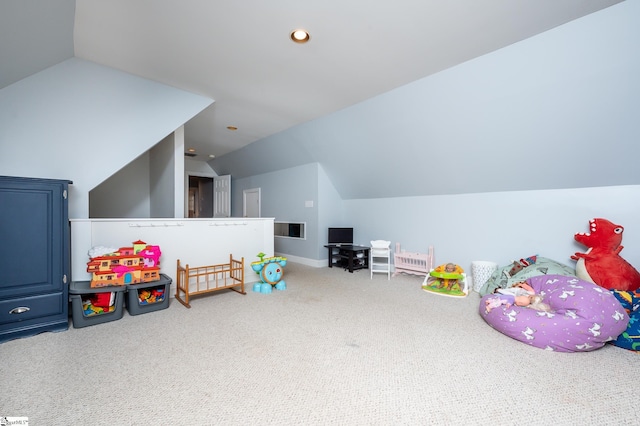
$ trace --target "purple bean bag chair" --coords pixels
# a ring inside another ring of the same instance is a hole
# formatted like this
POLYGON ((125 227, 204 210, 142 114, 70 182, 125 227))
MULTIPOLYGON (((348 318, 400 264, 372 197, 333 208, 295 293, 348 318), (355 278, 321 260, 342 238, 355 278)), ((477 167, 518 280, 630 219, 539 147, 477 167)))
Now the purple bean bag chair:
POLYGON ((563 352, 585 352, 601 348, 606 342, 615 340, 626 329, 630 318, 620 303, 610 291, 575 277, 559 275, 539 275, 526 280, 536 293, 543 296, 543 302, 550 306, 550 312, 543 312, 531 308, 505 304, 502 300, 498 301, 499 295, 488 294, 481 298, 479 313, 490 326, 508 336, 527 344, 547 350, 563 352))

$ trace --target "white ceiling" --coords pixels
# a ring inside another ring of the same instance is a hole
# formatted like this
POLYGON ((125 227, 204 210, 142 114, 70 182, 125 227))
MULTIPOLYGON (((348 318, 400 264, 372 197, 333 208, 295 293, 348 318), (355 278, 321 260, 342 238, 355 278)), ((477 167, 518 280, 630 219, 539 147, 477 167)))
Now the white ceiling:
POLYGON ((198 159, 207 160, 209 154, 220 156, 300 123, 315 119, 442 70, 527 38, 621 1, 612 0, 270 0, 212 1, 208 0, 77 0, 74 32, 75 56, 89 60, 214 99, 215 103, 188 123, 185 128, 185 144, 196 149, 198 159), (295 44, 289 38, 290 31, 301 26, 311 33, 311 41, 305 45, 295 44), (237 132, 227 131, 226 126, 238 126, 237 132))

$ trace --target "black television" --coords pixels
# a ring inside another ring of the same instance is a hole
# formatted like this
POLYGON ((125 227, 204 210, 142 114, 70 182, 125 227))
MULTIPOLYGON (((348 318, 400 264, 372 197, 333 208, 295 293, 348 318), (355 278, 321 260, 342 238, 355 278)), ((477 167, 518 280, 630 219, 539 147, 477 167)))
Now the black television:
POLYGON ((290 223, 288 227, 289 234, 288 236, 290 237, 301 238, 301 224, 299 223, 290 223))
POLYGON ((353 245, 353 228, 343 227, 333 227, 328 229, 328 244, 336 245, 340 244, 349 245, 353 245))

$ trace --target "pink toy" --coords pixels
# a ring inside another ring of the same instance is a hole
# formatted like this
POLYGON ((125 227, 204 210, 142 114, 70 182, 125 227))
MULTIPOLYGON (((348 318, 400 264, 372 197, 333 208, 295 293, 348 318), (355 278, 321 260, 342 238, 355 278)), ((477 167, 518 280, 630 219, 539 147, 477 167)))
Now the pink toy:
POLYGON ((485 311, 486 313, 490 313, 492 309, 496 308, 502 305, 506 305, 507 308, 511 306, 511 302, 505 298, 504 298, 497 295, 492 297, 488 297, 485 301, 485 311))
POLYGON ((144 267, 149 268, 157 267, 159 264, 159 260, 161 255, 161 251, 159 245, 148 245, 145 249, 141 250, 138 254, 143 257, 144 267))

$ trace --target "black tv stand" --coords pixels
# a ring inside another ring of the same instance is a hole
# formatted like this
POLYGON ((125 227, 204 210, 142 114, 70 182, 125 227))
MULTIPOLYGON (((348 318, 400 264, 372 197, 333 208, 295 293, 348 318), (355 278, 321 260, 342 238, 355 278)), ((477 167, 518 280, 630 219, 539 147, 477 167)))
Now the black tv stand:
POLYGON ((364 269, 369 269, 369 253, 370 247, 365 246, 341 244, 331 244, 323 246, 328 249, 328 267, 332 268, 334 266, 341 267, 351 273, 355 270, 364 269))

